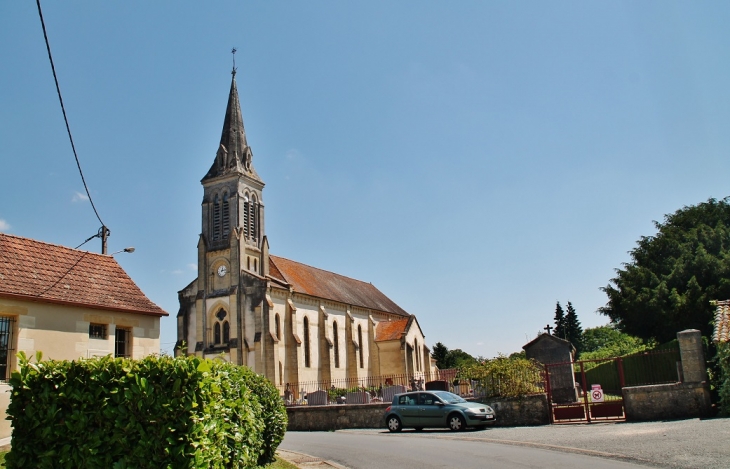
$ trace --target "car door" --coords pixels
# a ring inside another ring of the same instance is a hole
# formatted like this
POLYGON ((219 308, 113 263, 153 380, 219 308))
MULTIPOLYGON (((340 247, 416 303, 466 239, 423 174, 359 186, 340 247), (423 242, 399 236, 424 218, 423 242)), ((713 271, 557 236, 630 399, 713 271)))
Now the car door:
POLYGON ((434 427, 443 426, 445 423, 444 406, 438 404, 441 402, 434 394, 427 392, 420 392, 418 398, 419 417, 418 420, 419 422, 417 426, 422 427, 434 427))
POLYGON ((419 409, 417 405, 417 393, 408 393, 410 394, 405 394, 398 397, 398 414, 400 415, 403 427, 414 427, 419 426, 419 409))

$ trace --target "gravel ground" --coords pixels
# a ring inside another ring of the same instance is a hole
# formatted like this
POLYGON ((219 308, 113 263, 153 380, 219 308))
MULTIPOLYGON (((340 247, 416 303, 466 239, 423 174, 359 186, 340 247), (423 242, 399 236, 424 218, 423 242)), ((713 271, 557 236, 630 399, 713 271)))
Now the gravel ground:
MULTIPOLYGON (((533 446, 562 451, 571 451, 638 462, 658 467, 690 469, 730 469, 730 418, 711 419, 695 419, 676 421, 633 423, 605 423, 558 425, 535 427, 491 428, 481 431, 470 431, 458 434, 436 430, 412 435, 427 438, 454 438, 533 446)), ((372 430, 372 432, 381 432, 384 430, 372 430)))

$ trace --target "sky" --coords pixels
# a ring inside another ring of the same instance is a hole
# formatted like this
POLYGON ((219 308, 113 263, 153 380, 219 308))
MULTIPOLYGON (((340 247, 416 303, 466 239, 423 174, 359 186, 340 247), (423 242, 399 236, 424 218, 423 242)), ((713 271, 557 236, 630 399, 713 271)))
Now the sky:
MULTIPOLYGON (((602 291, 641 237, 657 233, 653 222, 685 206, 730 195, 730 3, 723 1, 519 1, 320 1, 112 2, 43 0, 42 7, 60 85, 80 162, 99 215, 111 232, 109 252, 134 246, 137 251, 114 256, 147 296, 171 315, 161 322, 161 348, 169 353, 176 339, 177 293, 195 278, 203 192, 200 183, 217 151, 231 78, 231 48, 236 47, 237 83, 254 166, 265 183, 266 231, 273 254, 372 283, 409 313, 415 314, 430 346, 438 342, 483 358, 515 352, 553 321, 556 302, 573 304, 584 328, 608 323, 596 310, 607 303, 602 291)), ((75 248, 99 229, 74 161, 56 92, 35 3, 0 1, 0 231, 75 248)), ((82 247, 99 253, 101 243, 95 238, 82 247)))

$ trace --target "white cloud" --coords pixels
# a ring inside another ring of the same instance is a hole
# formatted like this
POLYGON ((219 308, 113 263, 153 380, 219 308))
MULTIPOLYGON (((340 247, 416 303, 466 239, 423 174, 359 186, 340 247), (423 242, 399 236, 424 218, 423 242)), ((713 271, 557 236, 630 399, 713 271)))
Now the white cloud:
POLYGON ((0 232, 10 230, 11 226, 11 225, 4 220, 5 219, 0 219, 0 232))
POLYGON ((198 268, 197 264, 191 263, 187 264, 187 265, 190 270, 197 270, 198 268))
POLYGON ((179 275, 183 273, 184 273, 184 271, 180 269, 176 269, 171 271, 171 273, 175 275, 179 275))
POLYGON ((87 195, 84 194, 79 192, 75 192, 73 197, 72 198, 72 202, 88 201, 89 200, 87 195))

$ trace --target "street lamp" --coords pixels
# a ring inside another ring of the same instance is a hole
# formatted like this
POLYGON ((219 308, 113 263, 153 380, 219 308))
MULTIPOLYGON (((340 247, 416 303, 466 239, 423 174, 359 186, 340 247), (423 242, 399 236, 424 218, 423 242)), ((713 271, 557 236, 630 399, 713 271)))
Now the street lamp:
POLYGON ((110 256, 114 256, 115 254, 123 252, 127 253, 131 253, 135 252, 135 248, 133 247, 128 247, 110 254, 110 256))

